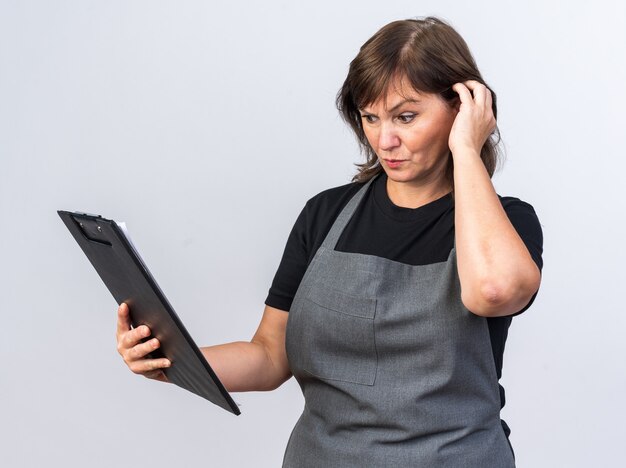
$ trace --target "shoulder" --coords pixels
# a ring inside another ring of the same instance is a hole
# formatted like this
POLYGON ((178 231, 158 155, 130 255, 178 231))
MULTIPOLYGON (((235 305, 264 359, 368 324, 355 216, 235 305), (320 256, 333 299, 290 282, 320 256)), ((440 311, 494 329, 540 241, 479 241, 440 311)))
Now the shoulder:
POLYGON ((516 228, 525 227, 529 229, 532 228, 537 231, 541 232, 541 225, 535 209, 531 204, 516 197, 508 196, 502 196, 498 195, 501 203, 507 215, 516 228))
POLYGON ((305 209, 316 213, 323 212, 335 211, 338 209, 342 209, 357 192, 361 188, 363 184, 354 182, 324 190, 312 197, 306 202, 305 209))
POLYGON ((507 213, 511 212, 532 214, 536 216, 536 213, 534 208, 531 204, 516 197, 510 196, 504 196, 498 195, 498 196, 503 207, 507 213))
POLYGON ((292 233, 293 237, 297 238, 306 251, 306 254, 309 260, 322 242, 333 223, 341 211, 358 190, 362 187, 362 183, 350 183, 324 190, 309 199, 302 210, 294 226, 292 233))
POLYGON ((283 310, 289 310, 301 280, 316 251, 323 241, 332 224, 342 209, 363 184, 350 183, 327 189, 310 198, 306 203, 294 225, 287 241, 279 267, 276 273, 266 301, 267 305, 283 310))

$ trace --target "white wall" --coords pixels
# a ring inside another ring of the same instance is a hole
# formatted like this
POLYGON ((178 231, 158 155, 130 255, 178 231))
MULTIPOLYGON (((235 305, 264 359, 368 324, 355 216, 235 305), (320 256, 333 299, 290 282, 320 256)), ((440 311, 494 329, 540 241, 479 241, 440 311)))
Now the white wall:
POLYGON ((56 209, 88 211, 126 221, 141 253, 196 341, 203 345, 251 338, 290 229, 306 199, 326 188, 348 182, 359 156, 353 139, 334 108, 334 97, 359 46, 381 26, 394 19, 436 14, 450 21, 467 40, 487 81, 499 94, 499 123, 508 153, 506 165, 494 180, 499 194, 517 196, 533 204, 542 222, 545 239, 543 286, 533 307, 513 322, 505 355, 503 383, 507 390, 506 418, 520 468, 614 466, 622 459, 626 380, 624 332, 626 315, 622 299, 625 225, 623 137, 625 90, 626 6, 620 1, 571 2, 340 1, 309 4, 273 0, 230 4, 202 1, 0 1, 0 313, 0 458, 6 467, 279 466, 288 437, 304 403, 294 380, 272 393, 236 394, 244 415, 237 418, 187 392, 131 375, 115 351, 116 305, 57 216, 56 209))

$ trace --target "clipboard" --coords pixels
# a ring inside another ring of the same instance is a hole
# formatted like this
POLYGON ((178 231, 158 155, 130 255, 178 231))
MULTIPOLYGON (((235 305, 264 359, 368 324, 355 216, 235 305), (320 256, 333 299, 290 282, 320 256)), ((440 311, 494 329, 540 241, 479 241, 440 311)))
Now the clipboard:
POLYGON ((134 327, 144 324, 150 328, 152 335, 160 341, 160 347, 150 355, 155 358, 166 357, 171 361, 171 367, 162 369, 170 382, 203 398, 236 415, 240 415, 240 410, 196 345, 141 258, 127 233, 124 225, 97 215, 65 211, 57 211, 62 220, 118 303, 127 302, 131 312, 131 322, 134 327))

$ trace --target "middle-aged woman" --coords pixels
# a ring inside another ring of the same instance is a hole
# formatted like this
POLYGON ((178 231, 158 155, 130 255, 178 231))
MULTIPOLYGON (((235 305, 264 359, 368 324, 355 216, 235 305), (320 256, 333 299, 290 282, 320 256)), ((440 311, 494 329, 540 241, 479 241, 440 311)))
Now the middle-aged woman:
MULTIPOLYGON (((202 348, 203 353, 229 391, 272 390, 294 375, 302 388, 306 406, 291 435, 284 458, 284 467, 514 467, 514 454, 508 441, 509 427, 499 418, 505 391, 497 384, 501 374, 503 350, 511 317, 531 305, 540 284, 542 232, 532 206, 516 198, 497 196, 491 181, 497 156, 496 95, 486 86, 463 39, 445 21, 432 18, 391 22, 362 46, 337 97, 338 109, 356 134, 367 158, 351 183, 321 192, 307 202, 292 230, 268 296, 263 316, 253 340, 202 348)), ((154 379, 167 380, 161 368, 171 365, 166 359, 149 359, 147 354, 159 346, 157 338, 141 343, 151 332, 145 325, 131 330, 128 307, 122 303, 118 311, 118 349, 132 371, 154 379)))

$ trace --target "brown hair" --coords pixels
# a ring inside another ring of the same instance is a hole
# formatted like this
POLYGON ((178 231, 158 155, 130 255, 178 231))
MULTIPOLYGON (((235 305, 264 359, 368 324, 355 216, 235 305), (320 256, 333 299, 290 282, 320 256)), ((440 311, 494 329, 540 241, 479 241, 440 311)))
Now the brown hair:
MULTIPOLYGON (((450 25, 435 16, 426 18, 395 21, 384 26, 362 46, 358 54, 351 62, 348 74, 342 87, 337 94, 336 105, 343 118, 355 133, 361 148, 366 157, 366 163, 355 164, 359 169, 352 181, 365 182, 383 170, 365 135, 359 110, 375 102, 386 93, 394 78, 399 77, 406 78, 415 90, 419 92, 439 94, 451 107, 458 102, 458 94, 450 88, 457 82, 475 80, 485 85, 491 91, 493 114, 497 118, 496 94, 486 84, 480 73, 465 41, 450 25)), ((491 178, 498 163, 498 146, 500 135, 497 126, 481 149, 481 158, 491 178)), ((453 187, 453 161, 450 154, 446 171, 447 180, 453 187)))

